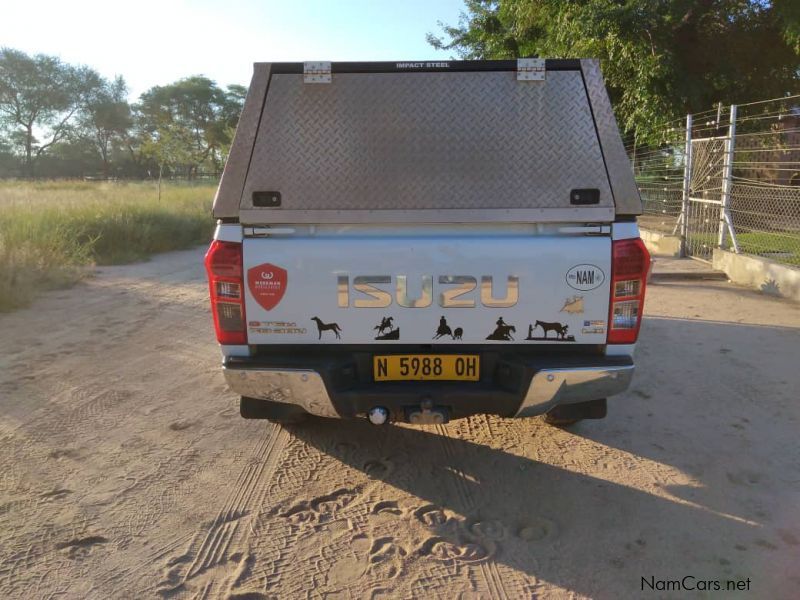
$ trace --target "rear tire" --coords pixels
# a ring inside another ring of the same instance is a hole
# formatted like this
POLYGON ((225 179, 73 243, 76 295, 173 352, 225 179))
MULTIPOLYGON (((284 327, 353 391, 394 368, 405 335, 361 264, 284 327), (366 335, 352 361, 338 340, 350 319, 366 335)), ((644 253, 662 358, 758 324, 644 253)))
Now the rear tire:
POLYGON ((546 412, 543 416, 544 422, 549 425, 561 428, 569 427, 583 420, 581 419, 566 419, 555 417, 546 412))
POLYGON ((607 411, 607 403, 605 398, 601 399, 573 404, 560 405, 555 407, 543 415, 543 419, 547 424, 559 427, 568 427, 586 419, 601 419, 606 417, 607 411))
POLYGON ((309 414, 299 406, 254 398, 246 397, 241 397, 240 404, 240 414, 243 419, 263 419, 281 425, 297 424, 306 420, 309 414))

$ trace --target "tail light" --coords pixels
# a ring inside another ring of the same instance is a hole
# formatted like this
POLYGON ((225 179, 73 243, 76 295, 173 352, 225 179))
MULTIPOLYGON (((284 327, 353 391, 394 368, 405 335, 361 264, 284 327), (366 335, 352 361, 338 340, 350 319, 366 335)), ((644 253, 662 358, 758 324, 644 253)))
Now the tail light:
POLYGON ((612 241, 612 270, 608 344, 627 344, 636 342, 640 327, 644 302, 646 282, 650 263, 650 256, 641 238, 612 241))
POLYGON ((205 265, 209 281, 212 310, 217 338, 220 344, 231 345, 242 345, 247 344, 246 326, 243 287, 243 267, 242 244, 233 242, 214 240, 205 256, 205 265))

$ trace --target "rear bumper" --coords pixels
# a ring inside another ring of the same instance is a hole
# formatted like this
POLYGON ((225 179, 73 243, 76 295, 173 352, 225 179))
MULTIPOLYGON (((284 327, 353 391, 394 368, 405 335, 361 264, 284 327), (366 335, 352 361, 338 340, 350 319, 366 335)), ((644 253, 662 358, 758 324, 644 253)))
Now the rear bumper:
POLYGON ((515 416, 520 417, 535 416, 546 412, 556 405, 576 403, 605 398, 624 391, 628 388, 634 372, 634 367, 632 363, 624 365, 609 365, 588 367, 543 369, 534 375, 524 398, 515 416))
POLYGON ((475 351, 481 354, 481 379, 476 382, 375 382, 372 377, 371 358, 374 348, 335 349, 326 351, 286 348, 252 357, 226 357, 223 363, 224 375, 231 390, 243 396, 297 405, 313 415, 348 418, 366 414, 371 407, 380 406, 387 408, 395 420, 402 421, 408 409, 425 404, 446 408, 452 419, 483 413, 507 417, 529 417, 545 413, 555 406, 605 398, 623 391, 629 386, 635 368, 630 356, 611 357, 594 352, 579 355, 507 352, 483 348, 471 350, 461 347, 461 353, 475 351))

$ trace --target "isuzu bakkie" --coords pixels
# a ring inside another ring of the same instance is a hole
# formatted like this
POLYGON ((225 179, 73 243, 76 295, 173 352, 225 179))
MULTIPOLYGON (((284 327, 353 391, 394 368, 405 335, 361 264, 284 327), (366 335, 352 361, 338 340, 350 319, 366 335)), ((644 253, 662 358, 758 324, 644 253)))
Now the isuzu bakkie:
POLYGON ((241 396, 241 416, 291 423, 309 414, 337 418, 368 417, 371 422, 438 423, 483 412, 511 418, 544 415, 549 422, 562 424, 606 415, 606 398, 627 389, 634 371, 633 352, 640 325, 650 259, 636 228, 642 205, 596 60, 520 60, 375 63, 257 63, 212 210, 218 227, 205 259, 216 335, 222 349, 224 375, 230 389, 241 396))

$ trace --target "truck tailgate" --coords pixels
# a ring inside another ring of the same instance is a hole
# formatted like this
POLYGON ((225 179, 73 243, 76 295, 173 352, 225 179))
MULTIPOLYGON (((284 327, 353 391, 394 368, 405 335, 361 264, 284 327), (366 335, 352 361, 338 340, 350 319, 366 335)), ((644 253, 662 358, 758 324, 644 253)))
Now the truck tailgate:
POLYGON ((247 335, 249 344, 512 344, 604 344, 606 340, 610 284, 611 238, 603 236, 559 235, 471 235, 441 237, 409 235, 260 237, 244 239, 247 335))

